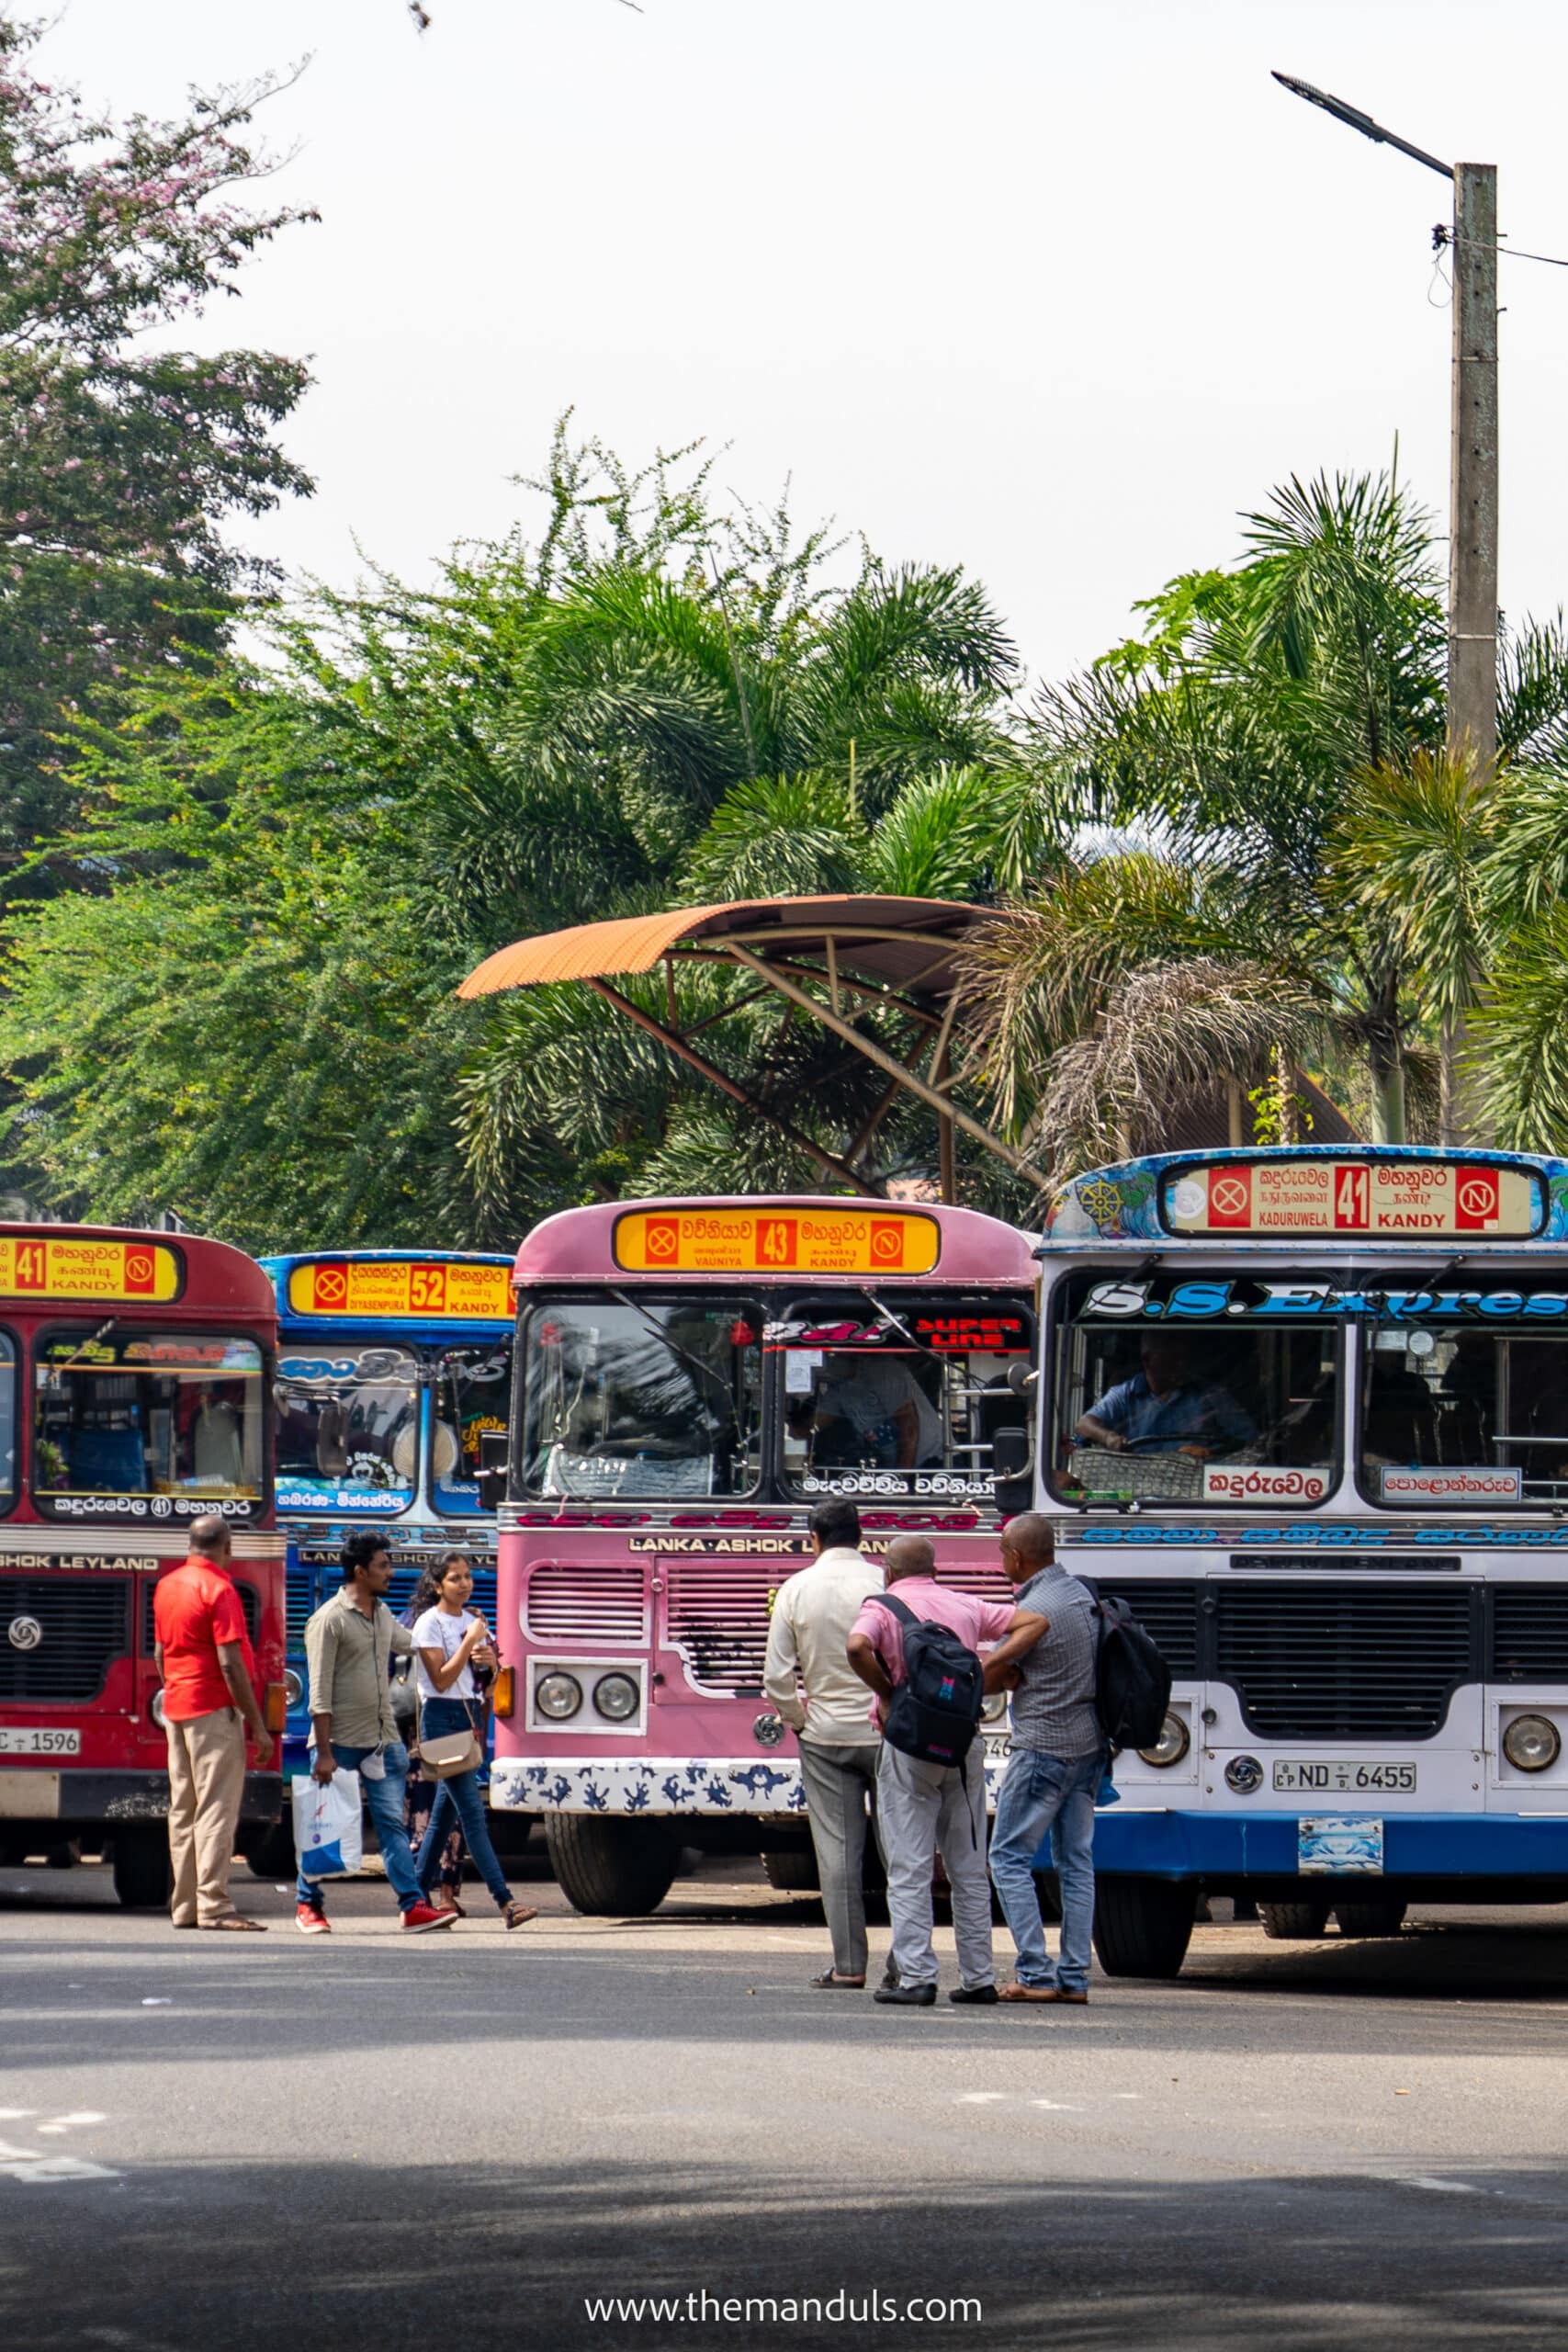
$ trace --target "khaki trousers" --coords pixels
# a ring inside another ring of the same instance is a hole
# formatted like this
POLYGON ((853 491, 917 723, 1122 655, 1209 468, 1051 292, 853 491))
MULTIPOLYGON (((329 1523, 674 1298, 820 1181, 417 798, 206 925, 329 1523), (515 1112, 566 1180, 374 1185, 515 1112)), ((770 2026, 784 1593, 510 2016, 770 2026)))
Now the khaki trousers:
POLYGON ((238 1710, 229 1707, 166 1724, 170 1789, 168 1831, 173 1877, 172 1918, 175 1927, 208 1926, 234 1912, 229 1880, 245 1777, 245 1733, 238 1710))

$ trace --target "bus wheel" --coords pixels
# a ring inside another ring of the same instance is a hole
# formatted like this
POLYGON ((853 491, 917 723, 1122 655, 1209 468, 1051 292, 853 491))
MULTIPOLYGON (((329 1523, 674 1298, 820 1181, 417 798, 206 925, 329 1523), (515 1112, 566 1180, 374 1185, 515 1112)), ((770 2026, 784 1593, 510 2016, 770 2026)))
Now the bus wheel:
POLYGON ((1375 1938, 1397 1935, 1403 1927, 1407 1906, 1404 1901, 1386 1898, 1382 1900, 1353 1901, 1335 1905, 1334 1915, 1342 1935, 1356 1938, 1375 1938))
POLYGON ((1179 1975, 1190 1939, 1196 1903, 1196 1886, 1156 1880, 1116 1876, 1097 1880, 1093 1942, 1102 1970, 1110 1976, 1168 1979, 1179 1975))
POLYGON ((276 1825, 249 1825, 242 1833, 240 1849, 253 1876, 263 1881, 293 1880, 297 1870, 297 1858, 293 1834, 292 1813, 289 1809, 276 1825))
POLYGON ((166 1829, 162 1826, 117 1833, 114 1842, 111 1876, 118 1902, 127 1908, 159 1909, 167 1907, 172 1891, 171 1870, 166 1829))
POLYGON ((1296 1902, 1260 1902, 1257 1907, 1265 1938, 1277 1940, 1309 1940, 1320 1939, 1325 1933, 1330 1905, 1323 1901, 1300 1901, 1296 1902))
POLYGON ((597 1815, 553 1813, 546 1817, 547 1854, 555 1877, 575 1909, 589 1916, 645 1917, 657 1909, 671 1885, 680 1850, 672 1826, 652 1821, 608 1819, 597 1815))
POLYGON ((804 1846, 767 1850, 761 1856, 764 1873, 771 1887, 779 1892, 811 1893, 819 1891, 820 1880, 815 1848, 809 1843, 804 1846))

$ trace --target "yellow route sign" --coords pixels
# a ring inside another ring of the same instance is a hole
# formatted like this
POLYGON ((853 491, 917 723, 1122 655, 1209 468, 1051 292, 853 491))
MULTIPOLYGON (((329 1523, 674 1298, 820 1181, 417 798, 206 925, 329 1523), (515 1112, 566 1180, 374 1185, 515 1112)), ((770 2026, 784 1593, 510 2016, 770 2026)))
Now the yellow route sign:
POLYGON ((174 1300, 180 1287, 182 1260, 175 1249, 160 1243, 69 1237, 0 1238, 0 1295, 25 1301, 28 1297, 155 1303, 174 1300))
POLYGON ((340 1258, 306 1261, 289 1269, 288 1305, 297 1314, 369 1319, 387 1318, 513 1321, 513 1304, 509 1266, 404 1259, 345 1261, 340 1258))
POLYGON ((938 1220, 922 1213, 852 1206, 842 1209, 748 1210, 714 1208, 627 1212, 615 1221, 614 1249, 617 1265, 637 1272, 689 1272, 835 1274, 925 1274, 935 1269, 941 1250, 938 1220))

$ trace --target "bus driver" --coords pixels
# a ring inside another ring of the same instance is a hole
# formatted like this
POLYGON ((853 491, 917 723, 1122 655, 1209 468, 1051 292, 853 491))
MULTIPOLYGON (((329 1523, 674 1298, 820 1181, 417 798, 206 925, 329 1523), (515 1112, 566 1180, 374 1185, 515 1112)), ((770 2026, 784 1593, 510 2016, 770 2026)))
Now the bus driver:
POLYGON ((1133 1448, 1154 1453, 1182 1453, 1201 1460, 1219 1447, 1227 1451, 1250 1442, 1257 1435, 1256 1424, 1224 1388, 1194 1377, 1186 1343, 1174 1333, 1150 1332, 1143 1338, 1140 1353, 1143 1371, 1111 1387, 1076 1424, 1076 1434, 1087 1443, 1117 1452, 1133 1448))

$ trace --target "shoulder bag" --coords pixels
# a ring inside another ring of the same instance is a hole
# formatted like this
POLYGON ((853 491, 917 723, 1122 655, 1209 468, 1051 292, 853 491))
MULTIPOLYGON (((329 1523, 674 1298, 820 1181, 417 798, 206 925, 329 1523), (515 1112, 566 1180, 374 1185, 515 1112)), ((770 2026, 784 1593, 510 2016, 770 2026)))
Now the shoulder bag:
POLYGON ((460 1702, 469 1716, 468 1728, 427 1738, 423 1730, 423 1714, 422 1707, 418 1747, 422 1771, 430 1779, 444 1781, 480 1769, 485 1757, 472 1713, 478 1702, 464 1699, 460 1702))

